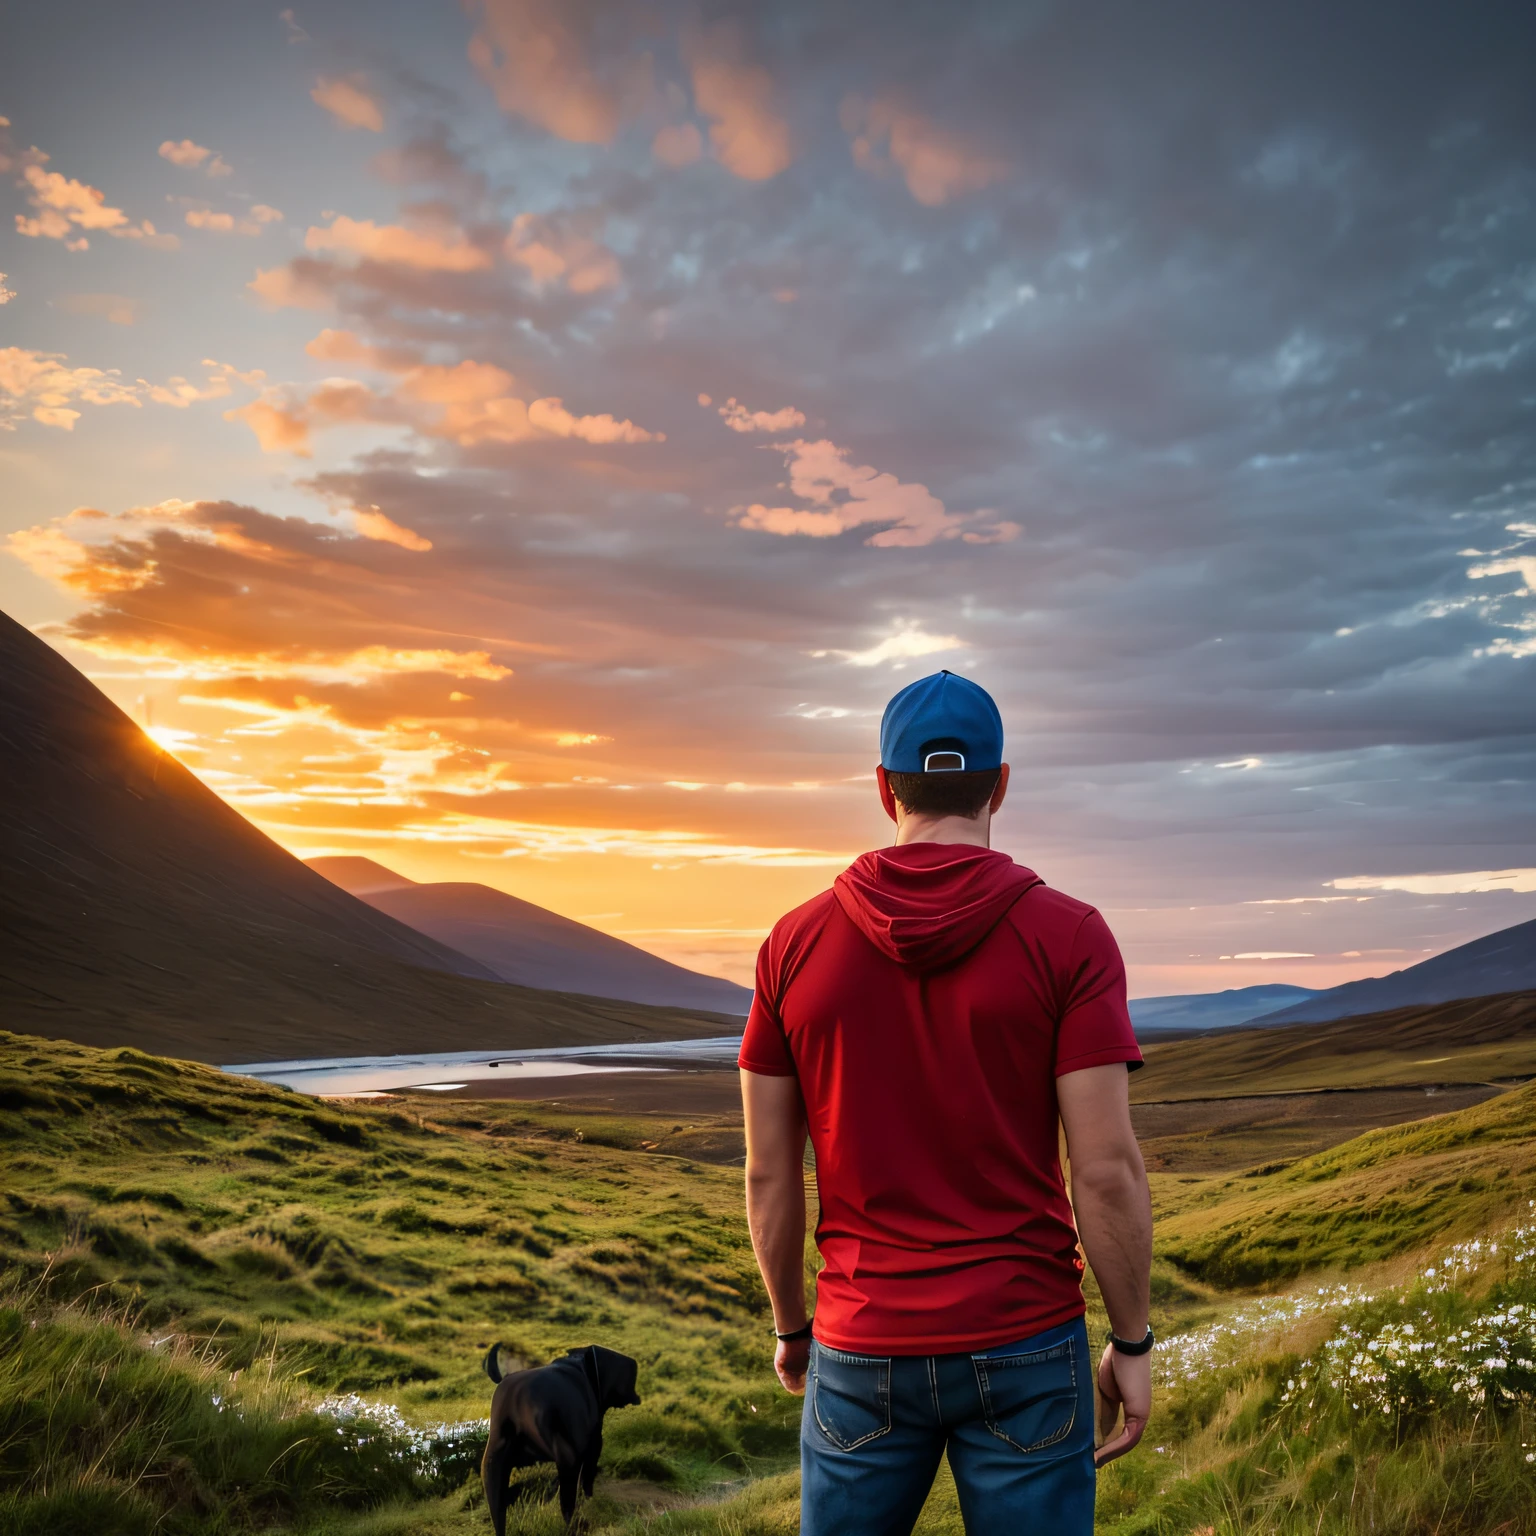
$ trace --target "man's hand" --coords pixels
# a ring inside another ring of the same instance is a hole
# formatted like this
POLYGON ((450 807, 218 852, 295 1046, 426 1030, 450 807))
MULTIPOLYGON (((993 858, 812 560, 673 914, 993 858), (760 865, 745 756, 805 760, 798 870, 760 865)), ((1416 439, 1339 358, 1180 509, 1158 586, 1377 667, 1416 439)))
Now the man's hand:
POLYGON ((1103 1442, 1095 1452, 1095 1466, 1100 1467, 1130 1451, 1141 1439, 1151 1409, 1151 1354, 1130 1357, 1108 1344, 1101 1359, 1097 1374, 1097 1428, 1103 1442), (1123 1408, 1125 1424, 1118 1435, 1113 1434, 1123 1408))
POLYGON ((774 1362, 776 1372, 785 1390, 794 1395, 803 1395, 805 1391, 809 1359, 810 1339, 778 1342, 774 1362))

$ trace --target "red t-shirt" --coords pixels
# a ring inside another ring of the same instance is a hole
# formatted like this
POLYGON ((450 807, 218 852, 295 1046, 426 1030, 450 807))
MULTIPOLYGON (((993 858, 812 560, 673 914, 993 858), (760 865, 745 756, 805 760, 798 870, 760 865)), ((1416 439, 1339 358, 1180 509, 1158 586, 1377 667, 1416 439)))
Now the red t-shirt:
POLYGON ((915 1355, 983 1349, 1027 1337, 1082 1314, 1081 1258, 1058 1155, 1056 1077, 1085 1067, 1142 1061, 1128 1016, 1123 962, 1108 927, 1095 909, 1050 889, 1004 854, 971 846, 916 843, 864 855, 826 892, 782 918, 763 945, 739 1065, 751 1073, 797 1076, 804 1099, 822 1209, 815 1237, 825 1265, 818 1280, 815 1331, 819 1341, 856 1352, 915 1355))

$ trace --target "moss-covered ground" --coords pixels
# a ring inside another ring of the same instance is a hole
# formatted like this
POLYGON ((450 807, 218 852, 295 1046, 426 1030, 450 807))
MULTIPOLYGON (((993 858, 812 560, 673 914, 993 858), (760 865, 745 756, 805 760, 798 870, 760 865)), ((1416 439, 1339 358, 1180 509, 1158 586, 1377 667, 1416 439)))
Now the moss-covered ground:
MULTIPOLYGON (((795 1530, 797 1404, 777 1389, 769 1368, 766 1309, 742 1218, 737 1143, 730 1125, 503 1102, 402 1100, 337 1106, 154 1056, 0 1035, 0 1251, 7 1291, 0 1317, 0 1531, 415 1532, 460 1536, 489 1529, 464 1455, 412 1460, 387 1433, 312 1412, 329 1395, 352 1393, 397 1407, 417 1427, 482 1417, 490 1396, 478 1360, 498 1340, 535 1362, 590 1341, 637 1356, 644 1406, 610 1416, 603 1476, 583 1515, 589 1532, 769 1533, 795 1530)), ((1125 1533, 1536 1531, 1530 1408, 1518 1375, 1472 1399, 1455 1391, 1432 1414, 1385 1419, 1348 1408, 1348 1392, 1326 1383, 1318 1352, 1362 1305, 1391 1309, 1381 1287, 1408 1287, 1438 1244, 1507 1226, 1536 1194, 1536 1090, 1521 1090, 1453 1115, 1374 1132, 1307 1159, 1230 1175, 1156 1175, 1159 1253, 1154 1281, 1159 1331, 1192 1339, 1202 1328, 1241 1346, 1164 1385, 1152 1437, 1101 1480, 1101 1525, 1125 1533), (1290 1323, 1244 1334, 1234 1319, 1256 1291, 1343 1279, 1356 1287, 1290 1323), (1311 1368, 1320 1406, 1303 1423, 1283 1384, 1311 1368)), ((1529 1277, 1472 1265, 1428 1300, 1445 1331, 1490 1305, 1518 1309, 1529 1277)), ((525 1536, 561 1528, 537 1472, 511 1526, 525 1536)), ((959 1532, 952 1485, 941 1476, 919 1530, 959 1532)))

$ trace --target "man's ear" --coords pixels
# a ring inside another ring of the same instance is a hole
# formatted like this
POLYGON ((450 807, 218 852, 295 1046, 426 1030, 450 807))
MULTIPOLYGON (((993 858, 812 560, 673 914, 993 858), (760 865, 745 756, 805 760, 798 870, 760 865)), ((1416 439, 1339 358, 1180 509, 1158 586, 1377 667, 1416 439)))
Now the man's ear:
POLYGON ((898 822, 897 805, 893 791, 889 783, 886 771, 883 765, 878 765, 876 771, 877 783, 882 804, 888 817, 894 822, 898 822))
POLYGON ((1010 779, 1010 766, 1005 762, 1001 766, 998 782, 989 803, 989 813, 995 815, 1001 807, 1005 799, 1010 779))

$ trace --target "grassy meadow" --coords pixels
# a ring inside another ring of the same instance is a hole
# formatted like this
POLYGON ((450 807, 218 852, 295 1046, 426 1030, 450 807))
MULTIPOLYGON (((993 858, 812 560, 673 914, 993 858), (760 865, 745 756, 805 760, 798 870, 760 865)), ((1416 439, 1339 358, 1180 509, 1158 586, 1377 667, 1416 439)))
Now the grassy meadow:
MULTIPOLYGON (((587 1342, 607 1343, 640 1359, 643 1406, 610 1415, 597 1497, 582 1507, 589 1532, 748 1535, 796 1529, 798 1403, 777 1390, 769 1366, 767 1310, 740 1213, 739 1130, 727 1121, 426 1097, 337 1105, 153 1056, 0 1035, 0 1261, 0 1532, 421 1533, 460 1536, 489 1529, 473 1477, 490 1393, 478 1360, 499 1339, 534 1362, 587 1342)), ((1164 1337, 1157 1418, 1147 1444, 1101 1478, 1100 1528, 1128 1536, 1535 1531, 1536 1234, 1525 1229, 1536 1193, 1536 1086, 1451 1114, 1371 1132, 1313 1156, 1233 1172, 1153 1175, 1158 1221, 1155 1321, 1164 1337)), ((511 1527, 527 1536, 561 1529, 550 1478, 533 1471, 511 1527)), ((931 1536, 961 1530, 951 1485, 941 1477, 919 1529, 931 1536)))

